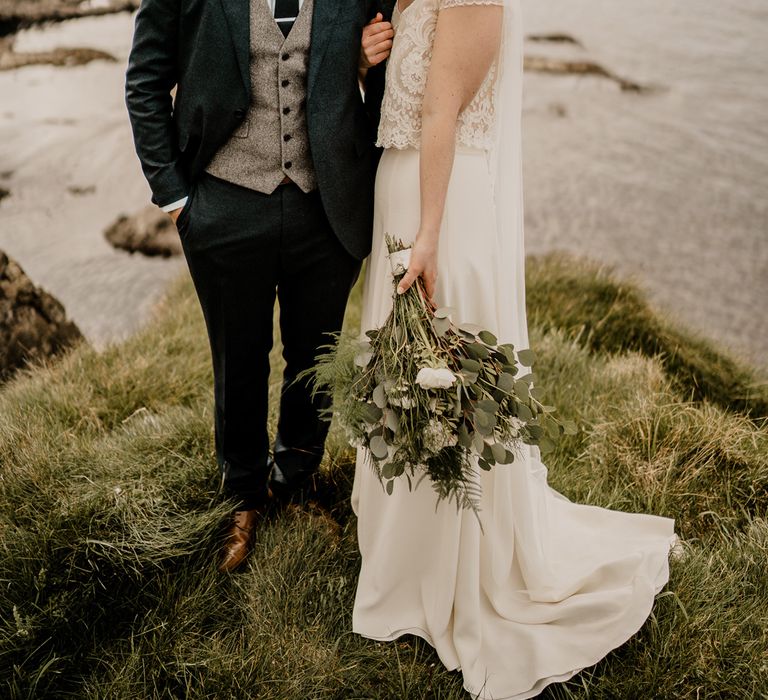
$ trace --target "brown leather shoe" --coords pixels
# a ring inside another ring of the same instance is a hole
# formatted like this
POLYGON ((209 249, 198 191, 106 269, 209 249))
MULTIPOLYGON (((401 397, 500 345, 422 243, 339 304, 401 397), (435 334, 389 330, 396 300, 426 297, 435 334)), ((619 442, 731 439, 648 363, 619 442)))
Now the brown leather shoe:
POLYGON ((233 521, 227 533, 226 541, 223 548, 223 555, 222 560, 218 568, 222 572, 230 572, 234 570, 245 560, 251 549, 254 528, 262 516, 262 511, 258 509, 235 511, 233 521))

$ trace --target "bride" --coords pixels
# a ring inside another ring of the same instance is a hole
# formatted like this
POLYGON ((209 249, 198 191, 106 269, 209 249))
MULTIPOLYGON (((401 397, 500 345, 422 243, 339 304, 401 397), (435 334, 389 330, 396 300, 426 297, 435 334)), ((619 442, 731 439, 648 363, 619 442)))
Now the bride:
MULTIPOLYGON (((672 518, 630 513, 574 503, 551 488, 537 448, 523 446, 522 459, 487 472, 477 469, 482 492, 480 518, 444 500, 437 506, 434 491, 425 485, 412 491, 400 487, 388 496, 360 448, 352 495, 362 562, 353 612, 353 631, 375 640, 392 640, 404 634, 416 634, 431 643, 447 669, 461 669, 465 689, 477 697, 496 700, 533 697, 550 683, 567 680, 631 638, 649 617, 656 595, 669 579, 668 555, 676 540, 672 518)), ((454 320, 476 323, 521 348, 528 346, 525 306, 520 124, 521 119, 522 47, 519 0, 400 0, 393 13, 394 42, 389 24, 369 25, 362 44, 371 65, 389 55, 378 142, 384 149, 377 174, 373 249, 364 282, 362 331, 382 325, 391 309, 392 275, 385 244, 386 233, 412 243, 410 265, 399 292, 421 276, 436 304, 454 308, 454 320)))

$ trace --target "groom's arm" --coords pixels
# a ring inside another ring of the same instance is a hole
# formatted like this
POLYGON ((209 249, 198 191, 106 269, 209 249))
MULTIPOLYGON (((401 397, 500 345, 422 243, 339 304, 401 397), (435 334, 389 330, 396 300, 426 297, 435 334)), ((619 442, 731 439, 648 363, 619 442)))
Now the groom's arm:
POLYGON ((178 81, 177 53, 180 0, 142 0, 136 19, 134 37, 126 74, 125 97, 133 132, 135 145, 145 176, 152 190, 152 202, 165 209, 184 199, 188 191, 188 184, 179 161, 180 157, 173 120, 173 106, 170 93, 178 81))

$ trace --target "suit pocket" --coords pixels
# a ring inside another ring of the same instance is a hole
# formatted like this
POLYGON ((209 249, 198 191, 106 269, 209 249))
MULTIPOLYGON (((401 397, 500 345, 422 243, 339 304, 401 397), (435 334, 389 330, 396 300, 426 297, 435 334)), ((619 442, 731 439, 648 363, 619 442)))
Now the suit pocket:
POLYGON ((187 200, 178 216, 176 220, 176 227, 181 237, 183 237, 187 232, 191 207, 194 199, 194 195, 196 188, 194 183, 190 188, 189 192, 187 196, 187 200))

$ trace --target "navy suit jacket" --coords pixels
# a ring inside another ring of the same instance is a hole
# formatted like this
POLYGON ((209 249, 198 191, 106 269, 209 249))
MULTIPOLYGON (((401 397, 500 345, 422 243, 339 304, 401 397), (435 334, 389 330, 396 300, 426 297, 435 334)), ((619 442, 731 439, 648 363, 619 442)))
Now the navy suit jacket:
MULTIPOLYGON (((126 75, 126 99, 137 152, 153 194, 152 201, 162 207, 185 197, 212 157, 244 119, 251 100, 249 0, 142 0, 136 19, 134 37, 126 75), (171 98, 172 87, 176 86, 175 100, 171 98)), ((364 101, 358 87, 358 64, 363 26, 382 9, 382 0, 314 0, 307 91, 307 120, 310 145, 320 195, 331 226, 345 248, 359 260, 370 252, 375 172, 380 152, 374 145, 383 90, 384 65, 369 70, 364 101)))

